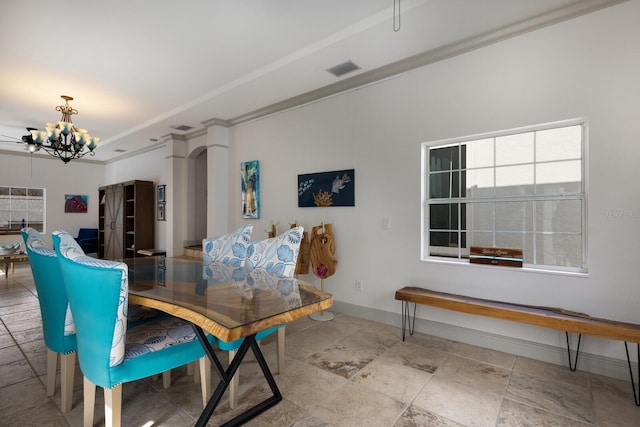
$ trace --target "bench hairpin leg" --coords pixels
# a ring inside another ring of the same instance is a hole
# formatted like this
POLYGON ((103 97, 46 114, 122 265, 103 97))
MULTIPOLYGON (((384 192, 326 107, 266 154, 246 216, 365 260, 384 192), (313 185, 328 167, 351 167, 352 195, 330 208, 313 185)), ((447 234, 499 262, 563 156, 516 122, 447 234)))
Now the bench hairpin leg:
POLYGON ((633 391, 634 399, 636 406, 640 406, 640 343, 637 344, 637 353, 639 366, 638 367, 638 392, 636 392, 636 384, 634 378, 631 361, 630 359, 627 342, 625 340, 625 348, 628 364, 630 375, 631 383, 633 391))
POLYGON ((409 329, 409 334, 413 336, 415 325, 416 303, 414 303, 414 308, 412 320, 410 317, 409 301, 402 301, 402 337, 403 343, 405 340, 405 331, 407 326, 409 329))
POLYGON ((571 353, 569 341, 569 333, 565 330, 567 344, 567 348, 569 363, 569 367, 572 372, 575 372, 577 368, 578 359, 580 347, 581 337, 582 334, 579 334, 578 339, 578 341, 576 351, 575 360, 573 364, 572 363, 571 357, 571 353))

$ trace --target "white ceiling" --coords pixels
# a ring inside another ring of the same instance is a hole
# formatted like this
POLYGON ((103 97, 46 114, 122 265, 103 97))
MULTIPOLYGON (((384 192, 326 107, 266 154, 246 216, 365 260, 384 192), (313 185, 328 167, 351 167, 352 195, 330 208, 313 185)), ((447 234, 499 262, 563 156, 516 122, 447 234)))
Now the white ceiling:
MULTIPOLYGON (((20 139, 27 126, 43 128, 44 123, 61 119, 54 107, 63 103, 59 95, 74 96, 70 104, 80 112, 73 117, 74 124, 102 138, 95 157, 84 158, 105 161, 159 144, 168 133, 187 134, 206 127, 201 123, 216 118, 238 123, 261 114, 393 74, 517 34, 619 2, 617 0, 400 0, 400 31, 393 31, 394 0, 121 0, 99 1, 1 0, 0 13, 0 140, 20 139), (337 79, 325 70, 350 59, 362 68, 337 79), (187 133, 170 128, 175 125, 193 126, 187 133)), ((22 145, 2 141, 0 150, 21 150, 22 145)))

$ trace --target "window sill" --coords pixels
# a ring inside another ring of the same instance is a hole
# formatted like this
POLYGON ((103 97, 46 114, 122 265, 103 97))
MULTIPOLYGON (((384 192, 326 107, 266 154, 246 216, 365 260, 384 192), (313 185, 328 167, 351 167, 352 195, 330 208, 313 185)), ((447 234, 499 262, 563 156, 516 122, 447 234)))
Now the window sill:
POLYGON ((528 273, 547 274, 584 278, 588 278, 589 275, 587 271, 551 269, 547 268, 537 268, 529 266, 517 267, 499 266, 484 264, 479 264, 471 263, 467 260, 462 260, 430 257, 421 259, 421 262, 464 266, 466 268, 486 269, 502 271, 519 271, 528 273))

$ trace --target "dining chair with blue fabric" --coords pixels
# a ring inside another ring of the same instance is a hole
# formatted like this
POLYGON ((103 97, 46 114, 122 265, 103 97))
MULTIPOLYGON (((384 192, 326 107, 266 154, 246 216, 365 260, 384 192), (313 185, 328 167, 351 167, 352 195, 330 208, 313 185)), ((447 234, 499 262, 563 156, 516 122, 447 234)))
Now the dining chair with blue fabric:
POLYGON ((74 373, 77 347, 75 330, 61 273, 56 254, 44 241, 41 234, 33 228, 23 228, 21 233, 29 260, 39 301, 43 330, 44 341, 47 348, 47 395, 52 396, 55 391, 58 356, 60 357, 61 397, 61 409, 63 413, 70 411, 72 404, 74 373))
POLYGON ((96 385, 105 389, 105 426, 121 426, 122 384, 157 374, 200 359, 200 365, 203 402, 208 399, 210 381, 203 376, 208 371, 205 366, 205 352, 190 323, 172 316, 160 316, 127 328, 128 290, 128 267, 124 263, 88 257, 74 245, 73 237, 66 232, 56 231, 52 237, 76 329, 77 351, 80 368, 84 376, 84 426, 93 426, 96 385))
MULTIPOLYGON (((234 258, 229 254, 218 254, 217 260, 234 259, 244 255, 245 259, 238 263, 248 270, 261 269, 285 277, 293 277, 304 227, 295 227, 276 237, 258 241, 248 241, 243 237, 241 244, 236 246, 234 258)), ((255 337, 258 342, 277 331, 277 358, 278 374, 284 370, 285 338, 285 325, 280 325, 258 332, 255 337)), ((222 350, 228 351, 230 364, 244 339, 242 338, 227 343, 213 336, 214 343, 222 350)), ((237 391, 239 387, 239 370, 237 370, 229 386, 230 406, 233 410, 237 405, 237 391)), ((209 246, 215 246, 215 239, 209 239, 209 246)), ((203 240, 203 258, 206 245, 203 240)), ((221 238, 228 239, 228 235, 221 238)), ((227 245, 231 249, 234 245, 227 245)), ((215 259, 209 255, 209 259, 215 259)), ((205 257, 204 262, 209 261, 205 257)))

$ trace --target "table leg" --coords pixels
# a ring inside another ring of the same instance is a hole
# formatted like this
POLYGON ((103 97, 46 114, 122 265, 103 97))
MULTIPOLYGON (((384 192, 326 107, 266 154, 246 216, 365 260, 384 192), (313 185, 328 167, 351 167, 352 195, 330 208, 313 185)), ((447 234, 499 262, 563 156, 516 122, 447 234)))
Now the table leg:
POLYGON ((213 414, 223 395, 230 383, 250 347, 253 352, 266 380, 274 395, 237 416, 223 425, 223 427, 239 426, 275 405, 282 400, 282 396, 273 377, 273 376, 255 339, 255 334, 247 337, 243 341, 235 356, 225 371, 206 337, 205 333, 199 326, 193 325, 195 331, 207 354, 215 367, 220 379, 219 383, 195 425, 198 427, 204 427, 213 414))

